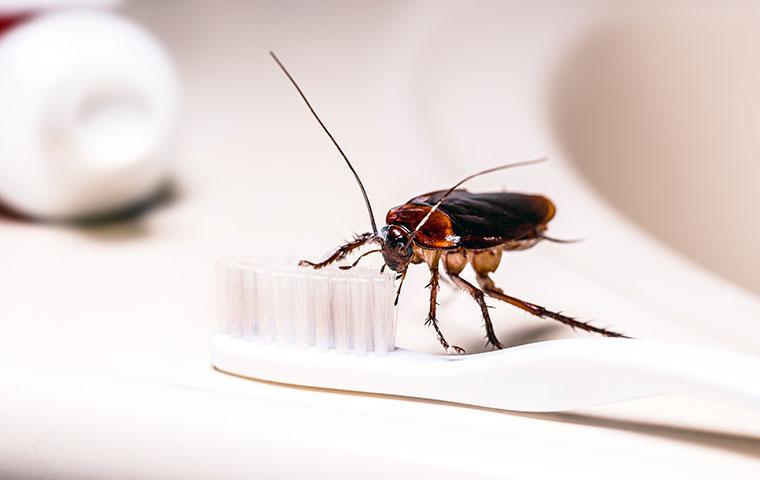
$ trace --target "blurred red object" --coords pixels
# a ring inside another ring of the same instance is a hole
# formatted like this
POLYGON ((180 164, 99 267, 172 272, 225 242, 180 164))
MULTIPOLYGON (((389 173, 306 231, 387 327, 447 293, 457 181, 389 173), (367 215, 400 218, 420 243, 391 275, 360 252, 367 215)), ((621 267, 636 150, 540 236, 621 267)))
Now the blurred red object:
MULTIPOLYGON (((16 15, 4 16, 0 15, 0 37, 15 26, 30 17, 29 13, 16 15)), ((10 210, 3 204, 2 199, 0 199, 0 219, 8 219, 17 220, 21 218, 18 214, 10 210)))
POLYGON ((31 15, 27 14, 20 14, 18 15, 4 16, 0 15, 0 37, 4 34, 10 29, 19 23, 20 23, 26 19, 31 15))

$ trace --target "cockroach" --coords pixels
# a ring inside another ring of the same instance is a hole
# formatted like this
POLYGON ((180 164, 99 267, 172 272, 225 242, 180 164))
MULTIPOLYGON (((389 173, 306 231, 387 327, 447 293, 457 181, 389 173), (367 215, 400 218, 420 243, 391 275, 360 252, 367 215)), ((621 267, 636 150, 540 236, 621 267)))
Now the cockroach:
POLYGON ((556 214, 555 204, 545 196, 507 192, 474 193, 458 188, 470 179, 493 172, 538 163, 546 159, 538 159, 501 165, 469 175, 447 190, 441 190, 414 197, 402 205, 392 208, 386 215, 386 225, 378 231, 371 205, 365 187, 345 153, 318 115, 293 77, 274 53, 268 52, 295 88, 319 124, 330 139, 354 176, 362 193, 369 216, 372 232, 361 234, 339 248, 325 260, 317 262, 302 260, 298 265, 319 269, 343 259, 367 244, 375 244, 379 247, 364 253, 353 263, 339 267, 345 269, 355 267, 363 257, 373 253, 382 253, 385 266, 396 272, 400 281, 395 301, 397 303, 409 265, 426 263, 431 275, 429 284, 430 292, 429 311, 425 324, 434 328, 438 340, 445 350, 452 348, 458 353, 465 352, 462 348, 448 343, 440 328, 437 317, 437 296, 440 278, 439 267, 442 263, 444 271, 453 284, 470 294, 478 305, 484 321, 487 341, 496 349, 504 348, 496 335, 485 300, 486 296, 505 302, 538 317, 555 320, 570 327, 611 337, 629 338, 622 334, 592 325, 541 306, 509 295, 497 287, 490 276, 499 266, 503 251, 522 250, 532 247, 543 240, 561 243, 569 242, 546 235, 548 224, 556 214), (459 276, 469 262, 474 271, 479 288, 459 276))

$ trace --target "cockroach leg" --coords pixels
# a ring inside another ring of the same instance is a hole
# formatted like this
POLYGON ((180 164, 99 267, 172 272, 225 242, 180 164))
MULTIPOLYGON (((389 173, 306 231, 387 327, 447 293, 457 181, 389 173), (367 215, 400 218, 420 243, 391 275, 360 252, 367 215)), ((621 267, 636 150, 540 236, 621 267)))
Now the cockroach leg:
POLYGON ((496 287, 493 281, 487 273, 482 273, 478 272, 477 277, 478 283, 486 294, 492 297, 510 304, 538 317, 552 319, 569 326, 574 329, 578 329, 603 335, 608 337, 631 338, 625 335, 602 328, 594 326, 589 323, 580 321, 557 312, 550 311, 544 307, 521 300, 506 294, 500 288, 496 287))
POLYGON ((358 235, 351 241, 339 247, 335 252, 322 262, 313 262, 306 260, 301 260, 298 265, 303 267, 308 266, 316 269, 320 269, 332 263, 343 259, 354 250, 362 246, 374 238, 374 234, 370 233, 363 233, 365 234, 358 235))
POLYGON ((350 265, 345 265, 338 267, 342 270, 348 270, 357 266, 361 259, 370 254, 382 252, 382 249, 376 249, 365 252, 361 255, 350 265))
POLYGON ((479 305, 485 325, 487 340, 492 346, 498 349, 503 349, 502 345, 496 336, 487 306, 484 299, 484 292, 465 280, 459 275, 467 263, 469 255, 467 251, 461 250, 462 251, 447 252, 444 256, 444 266, 447 274, 454 284, 461 289, 469 293, 477 303, 479 305))
POLYGON ((440 277, 438 265, 440 260, 441 255, 440 251, 432 251, 430 258, 426 258, 428 263, 431 275, 429 286, 430 290, 430 300, 429 313, 425 325, 433 327, 437 335, 439 341, 445 350, 448 351, 449 347, 453 348, 457 354, 461 354, 465 353, 464 349, 456 345, 450 345, 445 339, 441 331, 436 317, 437 305, 437 295, 439 287, 439 281, 440 277))
POLYGON ((439 341, 445 350, 448 350, 450 346, 444 337, 439 327, 437 317, 436 319, 437 301, 437 297, 439 274, 438 269, 431 269, 431 277, 429 285, 430 290, 430 301, 429 312, 425 324, 427 326, 432 326, 436 332, 439 341))
POLYGON ((502 349, 503 346, 496 336, 484 297, 484 292, 465 280, 457 274, 449 273, 447 272, 452 281, 460 288, 468 292, 479 305, 485 325, 487 339, 490 344, 497 349, 502 349))
POLYGON ((394 307, 399 305, 398 304, 401 290, 403 286, 407 271, 406 270, 402 273, 397 275, 396 280, 400 280, 399 286, 397 290, 394 302, 394 307))
POLYGON ((547 309, 541 306, 512 297, 504 293, 500 288, 496 287, 489 275, 498 269, 503 251, 497 247, 471 253, 470 262, 476 273, 479 286, 489 296, 505 302, 524 310, 538 317, 552 319, 576 329, 576 328, 610 337, 627 337, 618 333, 603 329, 547 309))

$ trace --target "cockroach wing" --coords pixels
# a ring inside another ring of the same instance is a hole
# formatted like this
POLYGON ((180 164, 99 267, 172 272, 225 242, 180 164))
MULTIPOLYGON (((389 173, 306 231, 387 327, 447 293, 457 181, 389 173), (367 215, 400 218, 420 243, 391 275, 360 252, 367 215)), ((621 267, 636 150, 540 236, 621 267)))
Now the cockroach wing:
MULTIPOLYGON (((555 208, 552 202, 544 196, 505 192, 483 193, 471 193, 465 190, 456 190, 448 196, 415 238, 415 243, 424 248, 448 249, 461 247, 471 249, 481 249, 512 242, 535 240, 554 215, 555 208)), ((394 208, 388 213, 387 222, 401 224, 413 230, 424 216, 440 199, 447 192, 437 191, 413 198, 407 204, 394 208)))

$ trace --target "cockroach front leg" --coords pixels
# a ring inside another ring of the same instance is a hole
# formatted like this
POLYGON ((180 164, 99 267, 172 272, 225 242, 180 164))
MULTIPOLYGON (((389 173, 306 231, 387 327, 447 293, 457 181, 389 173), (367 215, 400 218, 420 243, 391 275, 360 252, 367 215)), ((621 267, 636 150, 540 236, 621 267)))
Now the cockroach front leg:
POLYGON ((339 247, 335 252, 322 262, 313 262, 306 260, 301 260, 298 265, 304 267, 309 266, 315 269, 320 269, 332 263, 343 259, 354 250, 362 246, 371 240, 375 236, 371 233, 363 233, 365 234, 358 235, 351 241, 339 247))
MULTIPOLYGON (((429 285, 430 291, 430 300, 429 313, 425 323, 428 326, 432 326, 436 332, 439 342, 447 352, 450 346, 445 339, 441 331, 436 317, 437 305, 437 295, 439 288, 439 282, 440 276, 438 266, 441 255, 439 251, 433 251, 429 258, 426 258, 430 269, 431 277, 429 285)), ((459 355, 465 353, 464 349, 456 345, 450 345, 459 355)))
POLYGON ((464 290, 470 294, 480 307, 481 313, 484 320, 487 340, 494 347, 501 350, 503 347, 496 336, 487 306, 484 299, 484 292, 479 289, 459 276, 461 272, 467 264, 468 254, 464 249, 460 251, 448 252, 444 255, 444 264, 446 272, 449 277, 456 286, 464 290))

